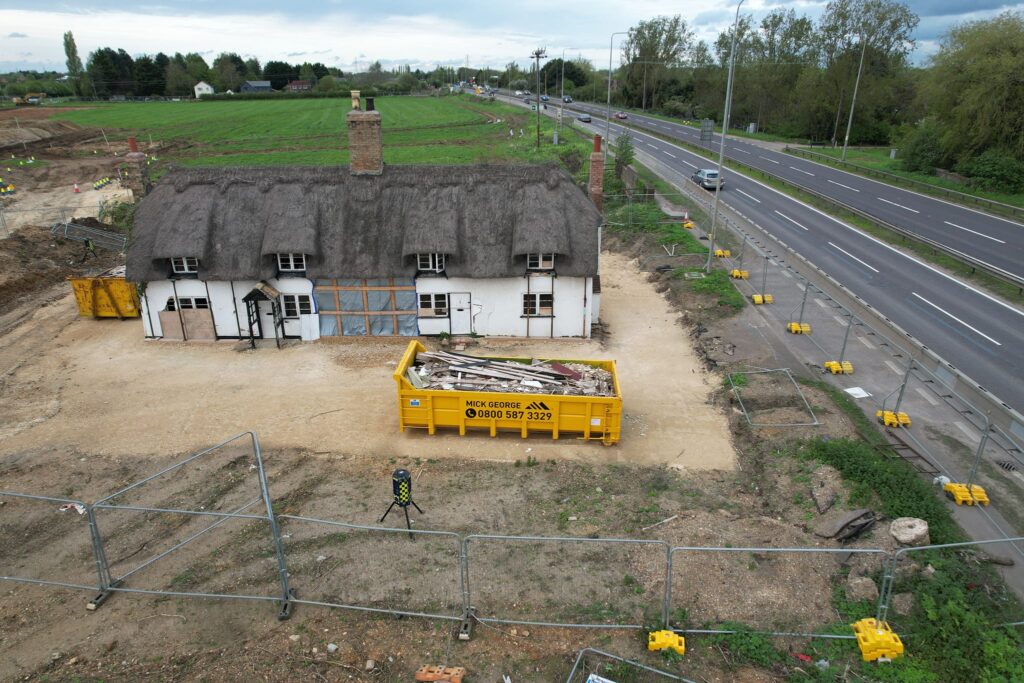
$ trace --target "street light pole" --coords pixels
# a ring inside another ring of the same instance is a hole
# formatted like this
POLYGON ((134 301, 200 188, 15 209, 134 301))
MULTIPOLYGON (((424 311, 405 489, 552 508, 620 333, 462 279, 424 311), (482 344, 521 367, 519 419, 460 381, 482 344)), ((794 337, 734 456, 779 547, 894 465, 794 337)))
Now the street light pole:
POLYGON ((604 153, 604 158, 605 164, 607 164, 608 148, 610 145, 610 137, 611 109, 610 105, 611 99, 612 67, 612 62, 613 40, 615 35, 627 35, 628 31, 620 31, 611 34, 609 42, 609 57, 607 94, 606 115, 606 129, 604 153))
POLYGON ((841 157, 841 161, 845 161, 855 107, 864 61, 866 50, 867 42, 863 33, 861 34, 862 50, 854 91, 852 98, 848 122, 841 157))
POLYGON ((713 257, 715 236, 720 197, 722 186, 722 169, 724 158, 724 148, 729 122, 734 70, 740 8, 745 0, 740 0, 737 6, 730 51, 729 67, 727 81, 727 88, 720 145, 720 150, 717 168, 717 182, 715 190, 715 197, 710 235, 709 236, 708 255, 704 271, 710 272, 712 257, 713 257))

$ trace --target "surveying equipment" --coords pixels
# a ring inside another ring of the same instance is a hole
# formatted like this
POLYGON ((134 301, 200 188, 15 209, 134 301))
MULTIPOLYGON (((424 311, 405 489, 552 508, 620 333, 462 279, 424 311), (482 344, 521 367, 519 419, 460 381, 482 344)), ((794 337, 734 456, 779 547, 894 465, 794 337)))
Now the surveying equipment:
POLYGON ((379 522, 383 522, 396 504, 404 510, 407 527, 410 532, 410 538, 414 538, 411 532, 411 524, 408 512, 408 506, 412 505, 421 515, 423 512, 415 502, 412 497, 412 492, 411 473, 404 469, 398 469, 393 472, 392 477, 393 500, 379 522))

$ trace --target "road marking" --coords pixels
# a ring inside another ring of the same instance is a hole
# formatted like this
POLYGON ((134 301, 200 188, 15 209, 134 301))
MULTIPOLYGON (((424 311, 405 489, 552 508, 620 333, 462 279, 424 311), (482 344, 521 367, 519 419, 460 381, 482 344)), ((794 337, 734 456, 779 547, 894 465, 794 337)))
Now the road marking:
POLYGON ((735 148, 735 151, 738 151, 749 155, 752 153, 748 151, 740 148, 735 148))
POLYGON ((833 316, 833 317, 841 327, 845 327, 844 328, 848 326, 848 322, 846 320, 841 317, 837 315, 833 316))
POLYGON ((897 375, 902 376, 903 370, 887 359, 884 363, 887 367, 897 375))
POLYGON ((658 149, 656 146, 650 143, 646 143, 647 145, 648 146, 654 149, 658 149))
POLYGON ((798 283, 797 282, 796 287, 801 291, 805 291, 806 288, 805 285, 798 283))
POLYGON ((912 295, 964 326, 998 346, 1003 346, 1000 342, 985 334, 979 330, 930 301, 921 296, 915 292, 912 292, 912 295))
POLYGON ((798 168, 797 167, 789 166, 790 168, 799 172, 804 173, 810 176, 814 177, 815 174, 798 168))
POLYGON ((763 156, 758 154, 759 158, 760 158, 768 161, 772 163, 779 164, 780 162, 763 156))
POLYGON ((940 405, 940 402, 933 397, 930 392, 927 391, 920 387, 916 387, 915 390, 929 403, 934 406, 940 405))
POLYGON ((675 159, 677 158, 676 155, 666 151, 664 151, 665 154, 670 157, 675 159))
POLYGON ((860 190, 829 179, 828 182, 833 184, 855 192, 860 192, 860 190))
POLYGON ((813 301, 821 307, 827 309, 829 308, 828 304, 823 300, 819 298, 815 297, 813 301))
POLYGON ((991 240, 997 242, 1001 244, 1005 244, 1006 242, 1002 240, 995 238, 973 230, 964 227, 956 224, 949 221, 944 221, 944 223, 951 226, 965 231, 991 240))
POLYGON ((782 270, 781 273, 784 277, 790 278, 794 277, 786 270, 782 270))
POLYGON ((954 423, 971 441, 976 442, 980 441, 980 440, 975 431, 967 427, 967 425, 960 421, 955 421, 954 423))
POLYGON ((687 161, 680 159, 679 161, 691 167, 692 168, 696 169, 699 168, 695 165, 687 161))
POLYGON ((828 244, 849 257, 854 260, 878 274, 880 271, 852 254, 831 242, 828 242, 828 244))
POLYGON ((864 337, 857 337, 858 340, 870 350, 875 350, 876 347, 869 341, 864 337))
POLYGON ((737 188, 736 191, 757 203, 761 203, 761 200, 758 199, 741 190, 737 188))
POLYGON ((921 212, 910 208, 894 202, 888 200, 880 197, 878 197, 879 200, 902 209, 918 214, 921 212))
POLYGON ((775 213, 781 216, 787 220, 793 223, 805 231, 809 231, 807 228, 791 218, 782 213, 775 209, 775 213))

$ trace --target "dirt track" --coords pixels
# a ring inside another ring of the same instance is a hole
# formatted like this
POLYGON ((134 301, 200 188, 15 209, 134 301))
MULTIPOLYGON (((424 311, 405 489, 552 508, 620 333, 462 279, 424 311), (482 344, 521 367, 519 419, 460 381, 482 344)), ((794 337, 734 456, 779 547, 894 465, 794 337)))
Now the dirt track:
POLYGON ((709 381, 668 304, 624 256, 603 254, 602 316, 612 332, 605 346, 584 340, 542 341, 485 340, 471 352, 617 359, 626 403, 622 443, 615 447, 533 438, 442 435, 396 431, 392 373, 406 340, 298 344, 279 351, 273 348, 239 352, 237 343, 190 344, 144 341, 140 321, 77 320, 70 295, 42 308, 5 338, 0 355, 1 399, 13 408, 0 416, 0 455, 44 449, 59 443, 102 455, 163 455, 196 450, 227 435, 253 428, 270 448, 304 448, 330 454, 340 447, 377 456, 458 457, 495 460, 566 458, 640 464, 665 464, 682 469, 732 469, 735 460, 722 410, 708 404, 709 381))

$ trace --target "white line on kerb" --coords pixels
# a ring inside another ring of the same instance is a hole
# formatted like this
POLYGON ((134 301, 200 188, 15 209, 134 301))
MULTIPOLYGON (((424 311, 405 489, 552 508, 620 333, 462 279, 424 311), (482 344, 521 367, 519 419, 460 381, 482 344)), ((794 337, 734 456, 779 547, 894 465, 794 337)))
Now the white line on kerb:
POLYGON ((860 190, 829 179, 828 182, 833 184, 855 192, 860 192, 860 190))
POLYGON ((741 190, 737 188, 736 191, 757 203, 761 203, 761 200, 760 200, 741 190))
POLYGON ((810 231, 807 228, 788 216, 782 213, 775 209, 775 213, 806 231, 810 231))
POLYGON ((1002 344, 979 330, 930 301, 913 291, 912 295, 964 326, 998 346, 1002 346, 1002 344))
POLYGON ((839 316, 835 314, 833 317, 841 327, 845 327, 844 328, 848 326, 848 322, 839 316))
POLYGON ((948 221, 944 221, 944 223, 951 226, 968 232, 991 240, 1001 244, 1005 244, 1006 242, 1002 240, 995 238, 973 230, 964 227, 948 221))
POLYGON ((664 151, 664 155, 665 154, 670 157, 675 159, 677 158, 676 155, 673 154, 667 151, 664 151))
POLYGON ((799 172, 804 173, 810 176, 814 177, 815 174, 796 167, 790 166, 789 167, 793 170, 795 170, 799 172))
POLYGON ((872 266, 831 242, 828 242, 828 244, 839 251, 843 253, 852 259, 876 273, 879 273, 880 271, 872 266))
POLYGON ((890 361, 886 360, 884 363, 891 371, 898 375, 902 375, 904 371, 890 361))
POLYGON ((864 337, 857 337, 858 341, 859 341, 870 350, 874 350, 876 347, 869 341, 864 337))
POLYGON ((760 158, 768 161, 772 163, 778 164, 781 163, 777 161, 763 156, 758 154, 759 158, 760 158))
POLYGON ((915 390, 928 402, 935 407, 941 403, 933 397, 931 393, 920 387, 916 387, 915 390))
POLYGON ((921 212, 913 209, 891 201, 880 197, 878 197, 879 200, 902 209, 918 214, 921 212))

